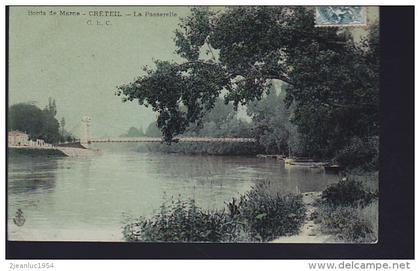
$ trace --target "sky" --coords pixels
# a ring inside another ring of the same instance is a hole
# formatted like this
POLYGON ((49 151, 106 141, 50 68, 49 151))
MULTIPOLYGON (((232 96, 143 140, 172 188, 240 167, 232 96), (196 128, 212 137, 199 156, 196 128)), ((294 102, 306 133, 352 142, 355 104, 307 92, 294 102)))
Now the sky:
POLYGON ((133 102, 122 103, 121 98, 115 95, 116 86, 133 81, 141 73, 142 65, 153 65, 153 59, 180 60, 174 52, 175 48, 173 38, 180 17, 188 16, 189 8, 185 7, 64 7, 11 7, 10 12, 9 45, 9 105, 21 102, 33 103, 42 108, 48 103, 48 97, 55 98, 57 106, 57 118, 65 117, 66 129, 78 135, 80 119, 84 116, 92 117, 91 132, 92 136, 118 136, 126 132, 130 126, 146 128, 148 124, 156 119, 155 113, 133 102), (108 17, 88 16, 99 10, 108 11, 120 11, 121 17, 108 17), (145 16, 145 12, 172 12, 177 16, 156 17, 145 16), (80 16, 70 15, 60 15, 59 10, 81 12, 80 16), (57 12, 58 15, 48 15, 50 10, 57 12), (143 16, 133 16, 134 12, 143 16), (97 19, 103 25, 97 25, 97 19), (42 15, 41 11, 45 11, 46 15, 42 15), (105 26, 107 20, 110 25, 105 26))
MULTIPOLYGON (((16 7, 10 7, 9 36, 9 105, 22 102, 32 103, 42 108, 48 103, 48 97, 55 98, 57 106, 57 119, 64 117, 66 121, 66 129, 77 136, 79 133, 80 119, 85 116, 91 117, 91 137, 118 136, 125 133, 132 126, 145 128, 156 119, 156 114, 150 110, 133 102, 122 103, 121 98, 115 95, 116 86, 131 82, 142 73, 142 67, 146 65, 153 66, 153 59, 172 60, 176 61, 181 59, 175 53, 173 38, 180 18, 188 15, 191 8, 182 6, 162 7, 82 7, 78 6, 68 7, 16 7), (103 15, 107 11, 118 12, 124 16, 116 17, 92 16, 99 15, 101 10, 103 15), (147 12, 151 13, 162 12, 170 16, 146 16, 147 12), (60 11, 75 12, 67 15, 60 15, 60 11), (50 15, 50 11, 57 14, 50 15)), ((368 11, 368 18, 378 19, 378 9, 371 6, 368 11)), ((359 37, 363 32, 356 29, 353 34, 359 37)), ((245 116, 243 108, 239 115, 245 116)))

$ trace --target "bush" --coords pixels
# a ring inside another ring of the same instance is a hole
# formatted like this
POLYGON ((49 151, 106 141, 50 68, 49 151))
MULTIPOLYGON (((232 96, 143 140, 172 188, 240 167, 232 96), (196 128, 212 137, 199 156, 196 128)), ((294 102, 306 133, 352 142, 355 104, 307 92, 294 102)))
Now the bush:
POLYGON ((223 242, 232 241, 238 238, 239 234, 238 227, 224 211, 218 212, 204 211, 197 207, 193 200, 187 201, 177 200, 169 203, 169 205, 163 204, 160 209, 160 212, 149 219, 140 218, 137 222, 126 225, 123 232, 126 241, 131 241, 191 242, 223 242))
POLYGON ((234 199, 227 204, 227 210, 211 211, 204 211, 197 206, 193 200, 188 201, 178 200, 162 205, 159 213, 149 219, 141 218, 136 221, 125 226, 123 230, 124 239, 128 241, 156 241, 189 242, 269 241, 283 235, 288 235, 297 233, 304 220, 305 214, 305 208, 301 196, 291 195, 282 195, 273 191, 269 183, 263 183, 252 188, 250 192, 240 197, 239 201, 234 199))
POLYGON ((342 180, 336 184, 331 185, 326 189, 322 193, 322 198, 327 204, 337 206, 355 206, 360 205, 364 206, 368 204, 377 197, 377 192, 370 192, 365 189, 361 181, 351 180, 342 180))
POLYGON ((369 243, 376 242, 378 234, 377 201, 363 208, 361 207, 342 207, 322 206, 319 210, 320 217, 322 226, 321 229, 324 233, 334 234, 338 240, 341 240, 346 242, 365 243, 369 243))
POLYGON ((351 176, 349 181, 343 180, 336 184, 329 186, 322 194, 322 200, 319 204, 317 217, 322 226, 321 228, 324 233, 334 234, 338 240, 347 242, 370 243, 377 241, 378 235, 378 203, 377 198, 378 194, 377 190, 374 192, 369 191, 377 188, 377 173, 357 176, 351 176))
POLYGON ((359 138, 353 138, 348 145, 338 152, 333 160, 345 168, 351 170, 351 169, 360 168, 366 171, 371 171, 378 170, 379 166, 379 141, 377 137, 374 137, 363 140, 359 138))
POLYGON ((371 231, 370 240, 375 243, 378 239, 378 235, 379 229, 378 231, 379 225, 379 212, 378 201, 376 200, 371 203, 365 207, 361 209, 359 207, 358 211, 358 215, 363 221, 367 221, 371 231))
POLYGON ((282 195, 278 192, 274 192, 270 183, 263 183, 255 186, 248 193, 241 197, 237 209, 237 215, 239 220, 245 225, 245 229, 252 240, 259 241, 270 241, 280 236, 297 234, 305 218, 305 208, 301 195, 282 195))

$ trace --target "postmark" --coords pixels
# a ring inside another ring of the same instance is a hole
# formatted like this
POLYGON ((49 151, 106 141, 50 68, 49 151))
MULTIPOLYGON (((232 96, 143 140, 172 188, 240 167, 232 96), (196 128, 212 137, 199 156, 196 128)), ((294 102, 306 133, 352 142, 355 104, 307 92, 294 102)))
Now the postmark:
POLYGON ((315 8, 315 26, 320 27, 346 27, 363 26, 367 26, 366 11, 366 7, 356 6, 320 6, 315 8))

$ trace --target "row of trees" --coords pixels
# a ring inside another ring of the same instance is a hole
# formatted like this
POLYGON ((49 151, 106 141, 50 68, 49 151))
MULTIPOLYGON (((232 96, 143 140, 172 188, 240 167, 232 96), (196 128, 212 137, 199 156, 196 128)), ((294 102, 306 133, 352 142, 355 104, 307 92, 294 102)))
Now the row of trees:
POLYGON ((163 135, 157 126, 156 122, 151 122, 153 123, 150 123, 145 131, 144 132, 142 127, 138 128, 137 128, 133 126, 128 129, 127 133, 121 135, 121 137, 144 137, 142 136, 151 137, 160 137, 163 135))
POLYGON ((269 93, 260 100, 249 103, 247 107, 247 113, 252 119, 251 126, 253 135, 264 148, 266 153, 292 155, 299 155, 303 154, 300 144, 300 138, 295 125, 291 123, 292 114, 291 116, 292 109, 286 107, 284 100, 286 95, 283 87, 279 90, 273 87, 272 88, 269 93))
MULTIPOLYGON (((231 104, 225 104, 223 100, 219 98, 216 101, 213 109, 207 112, 203 117, 200 122, 190 124, 182 134, 184 136, 199 136, 222 137, 252 137, 251 124, 238 118, 237 113, 231 104)), ((158 127, 157 122, 151 122, 144 133, 142 128, 130 127, 127 132, 121 136, 134 137, 148 136, 151 137, 162 137, 162 132, 158 127)))
POLYGON ((293 144, 286 139, 298 138, 300 151, 309 156, 321 158, 333 158, 354 149, 354 141, 360 146, 370 145, 379 134, 379 36, 377 23, 369 28, 369 34, 360 40, 354 41, 350 31, 333 27, 321 28, 314 26, 314 8, 302 7, 232 7, 217 12, 207 8, 193 8, 191 15, 181 20, 175 38, 176 51, 183 61, 177 62, 157 60, 155 68, 145 67, 144 73, 133 82, 119 87, 117 95, 123 95, 123 101, 137 101, 141 105, 149 106, 158 113, 157 125, 161 130, 165 140, 169 141, 175 136, 188 131, 191 124, 202 124, 208 111, 215 107, 219 96, 223 95, 226 103, 231 102, 235 108, 240 104, 248 106, 256 127, 257 133, 262 142, 269 142, 278 149, 290 148, 293 144), (282 103, 275 105, 268 98, 266 107, 275 107, 276 119, 269 120, 253 108, 252 103, 265 97, 269 93, 272 80, 281 80, 285 85, 284 108, 278 108, 282 103), (296 126, 296 131, 288 126, 288 119, 296 126), (290 132, 299 135, 291 137, 290 132))
POLYGON ((46 142, 54 144, 58 143, 58 142, 73 141, 74 137, 69 132, 65 130, 65 120, 63 117, 59 122, 56 117, 57 111, 55 99, 49 98, 48 103, 43 110, 33 104, 21 103, 15 104, 10 107, 8 114, 8 130, 18 130, 27 133, 31 139, 42 139, 46 142))

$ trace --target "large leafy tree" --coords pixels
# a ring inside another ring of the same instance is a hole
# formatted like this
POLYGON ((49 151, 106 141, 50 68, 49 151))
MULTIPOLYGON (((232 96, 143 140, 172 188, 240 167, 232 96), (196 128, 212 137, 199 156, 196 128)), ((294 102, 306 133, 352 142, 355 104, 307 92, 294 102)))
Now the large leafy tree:
POLYGON ((150 106, 158 113, 157 125, 162 131, 165 140, 170 141, 172 137, 185 131, 190 123, 199 122, 214 105, 217 98, 223 94, 227 103, 231 101, 236 106, 260 99, 268 90, 272 79, 278 79, 287 84, 286 103, 294 108, 293 121, 314 155, 329 156, 350 137, 365 137, 377 134, 378 108, 378 41, 376 28, 371 30, 372 34, 363 41, 356 43, 348 32, 335 28, 318 28, 314 26, 314 12, 313 8, 297 7, 232 7, 216 12, 205 8, 191 9, 191 15, 183 19, 175 33, 176 52, 185 60, 179 63, 157 60, 155 68, 145 67, 144 73, 133 82, 119 87, 117 94, 122 95, 124 101, 137 100, 141 105, 150 106))
POLYGON ((59 123, 55 116, 56 112, 55 101, 53 102, 50 101, 49 105, 43 110, 34 105, 30 104, 21 103, 17 104, 11 106, 8 113, 8 130, 18 130, 27 133, 31 139, 42 139, 50 143, 56 143, 60 140, 59 123))
POLYGON ((44 114, 42 110, 36 106, 30 104, 20 103, 11 106, 8 113, 8 131, 15 130, 25 132, 29 135, 31 139, 36 139, 41 137, 43 133, 44 127, 44 114))

